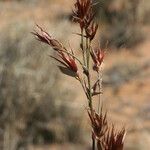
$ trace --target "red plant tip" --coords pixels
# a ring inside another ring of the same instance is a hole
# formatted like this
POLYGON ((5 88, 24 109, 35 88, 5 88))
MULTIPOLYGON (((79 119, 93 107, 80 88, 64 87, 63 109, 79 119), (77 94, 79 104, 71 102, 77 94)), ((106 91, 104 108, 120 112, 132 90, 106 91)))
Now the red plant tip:
POLYGON ((93 68, 93 70, 98 71, 99 71, 99 67, 100 67, 104 59, 105 55, 105 51, 104 51, 100 49, 99 49, 95 51, 92 50, 91 52, 91 56, 94 63, 93 68))
POLYGON ((74 57, 69 55, 70 54, 66 54, 66 53, 61 51, 57 51, 58 53, 59 58, 58 58, 51 56, 53 58, 62 64, 65 68, 61 67, 59 67, 61 71, 65 74, 76 77, 77 75, 78 77, 78 68, 74 57))
POLYGON ((53 58, 62 64, 65 68, 61 67, 61 66, 59 67, 61 71, 65 74, 76 77, 77 76, 78 76, 77 70, 78 71, 77 65, 75 61, 75 58, 73 52, 69 54, 67 50, 60 42, 55 39, 54 39, 45 31, 39 26, 37 24, 38 31, 35 31, 31 33, 34 34, 38 40, 51 46, 57 53, 60 59, 56 58, 57 57, 49 56, 53 58))
POLYGON ((73 11, 73 21, 78 23, 80 24, 80 28, 82 29, 88 26, 94 17, 93 18, 92 8, 93 4, 92 0, 76 0, 76 3, 74 5, 75 9, 73 11))
POLYGON ((34 30, 36 31, 32 32, 33 36, 34 34, 38 40, 42 42, 50 45, 51 37, 51 36, 38 25, 37 24, 38 31, 34 30))
POLYGON ((90 40, 91 42, 93 40, 96 34, 98 28, 98 24, 95 24, 94 22, 90 25, 88 25, 90 26, 85 29, 86 35, 90 40))
POLYGON ((74 58, 68 54, 67 56, 63 52, 59 51, 59 53, 60 55, 59 56, 62 58, 62 60, 67 64, 69 69, 72 70, 73 72, 77 72, 78 71, 77 65, 74 58), (68 57, 68 58, 67 58, 68 57))
MULTIPOLYGON (((102 141, 102 146, 103 144, 104 149, 109 150, 123 150, 124 145, 124 141, 126 133, 125 128, 122 128, 122 130, 118 131, 117 132, 112 124, 112 127, 110 127, 108 133, 107 133, 102 141)), ((100 144, 99 142, 101 141, 98 141, 99 145, 100 144)))
POLYGON ((59 50, 65 50, 65 49, 60 42, 55 39, 52 38, 47 32, 42 29, 43 28, 38 25, 37 26, 37 32, 36 29, 33 33, 32 31, 33 36, 34 34, 38 40, 51 46, 54 50, 58 51, 59 50))
POLYGON ((95 138, 96 139, 100 139, 104 136, 108 129, 107 112, 106 111, 103 115, 102 109, 101 107, 101 111, 100 114, 98 114, 94 111, 92 112, 88 111, 88 114, 90 118, 93 131, 93 135, 95 138))

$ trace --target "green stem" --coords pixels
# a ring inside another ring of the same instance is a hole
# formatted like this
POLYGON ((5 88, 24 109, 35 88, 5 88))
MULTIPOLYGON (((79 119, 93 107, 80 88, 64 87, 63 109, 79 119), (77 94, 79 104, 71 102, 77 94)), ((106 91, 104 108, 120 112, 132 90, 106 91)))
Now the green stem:
POLYGON ((84 33, 82 28, 81 31, 81 46, 83 58, 83 63, 85 67, 86 64, 85 60, 85 56, 84 43, 84 33))
POLYGON ((99 93, 98 107, 98 115, 100 112, 100 105, 102 105, 101 97, 102 91, 102 71, 100 66, 100 70, 98 72, 98 77, 99 85, 98 83, 99 91, 100 95, 99 93))
POLYGON ((90 55, 90 43, 88 38, 86 38, 86 52, 87 64, 87 68, 89 71, 89 67, 90 55))
MULTIPOLYGON (((86 51, 87 65, 88 74, 87 77, 88 82, 89 94, 89 107, 91 111, 91 113, 93 113, 93 109, 92 98, 91 83, 90 70, 90 65, 89 67, 90 59, 90 49, 91 43, 87 37, 86 40, 86 51)), ((92 137, 92 150, 95 150, 95 138, 92 137)))
POLYGON ((88 82, 89 94, 89 107, 91 111, 93 111, 92 98, 91 85, 90 73, 87 77, 88 82))
MULTIPOLYGON (((84 48, 84 39, 83 30, 81 30, 81 43, 83 58, 83 63, 86 68, 87 72, 86 77, 87 75, 87 82, 89 91, 88 92, 88 98, 87 96, 88 101, 88 105, 90 109, 91 113, 93 113, 93 109, 92 98, 91 83, 90 70, 90 65, 89 67, 90 59, 90 48, 91 44, 88 38, 86 38, 85 49, 84 48)), ((92 150, 95 150, 95 140, 96 139, 92 138, 92 150)))
POLYGON ((92 100, 92 96, 91 87, 91 83, 90 70, 89 66, 90 58, 90 43, 88 38, 86 38, 86 61, 88 73, 87 76, 88 83, 89 95, 89 107, 91 110, 92 111, 93 111, 92 100))

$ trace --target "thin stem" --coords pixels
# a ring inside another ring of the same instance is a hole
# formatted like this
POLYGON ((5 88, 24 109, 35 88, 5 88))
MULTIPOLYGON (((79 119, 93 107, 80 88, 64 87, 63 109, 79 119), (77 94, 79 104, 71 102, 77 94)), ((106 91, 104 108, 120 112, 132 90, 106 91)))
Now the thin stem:
POLYGON ((93 110, 92 101, 92 97, 91 86, 91 82, 90 73, 87 77, 88 82, 89 94, 89 108, 91 109, 91 113, 93 110))
POLYGON ((84 66, 86 65, 85 60, 85 56, 84 43, 84 33, 82 28, 81 31, 81 46, 83 58, 83 62, 84 66))
POLYGON ((99 83, 98 84, 99 90, 99 94, 98 107, 98 115, 100 112, 100 110, 102 102, 101 98, 102 90, 102 71, 100 66, 100 70, 98 72, 98 79, 99 83))
MULTIPOLYGON (((80 83, 83 89, 86 96, 87 96, 85 87, 84 88, 83 80, 82 82, 81 78, 78 77, 77 79, 80 83)), ((87 98, 88 98, 89 97, 87 97, 87 98)))
POLYGON ((95 140, 96 139, 92 138, 92 150, 95 150, 95 140))
POLYGON ((102 146, 98 147, 101 149, 98 150, 103 150, 102 146))
POLYGON ((92 111, 93 111, 92 100, 91 84, 90 70, 89 66, 90 58, 90 43, 88 38, 86 38, 86 61, 88 73, 87 75, 87 79, 89 92, 89 107, 91 110, 92 111))
MULTIPOLYGON (((84 48, 84 38, 85 38, 84 36, 83 29, 81 29, 81 46, 83 58, 83 63, 86 68, 87 72, 86 74, 85 74, 87 78, 88 90, 87 92, 87 88, 86 90, 81 80, 79 80, 83 88, 85 93, 87 96, 88 101, 88 105, 90 109, 91 113, 93 113, 92 97, 91 84, 90 69, 89 62, 90 64, 90 46, 91 44, 88 38, 86 36, 85 44, 86 44, 84 48)), ((95 150, 95 140, 96 139, 92 138, 92 150, 95 150)))
POLYGON ((87 68, 89 71, 89 67, 90 55, 90 43, 88 38, 86 38, 86 52, 87 64, 87 68))

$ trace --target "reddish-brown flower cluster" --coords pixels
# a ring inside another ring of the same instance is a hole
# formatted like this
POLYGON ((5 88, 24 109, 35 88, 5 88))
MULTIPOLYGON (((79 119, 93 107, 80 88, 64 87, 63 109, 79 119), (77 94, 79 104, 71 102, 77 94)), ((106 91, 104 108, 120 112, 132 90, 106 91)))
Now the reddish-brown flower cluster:
POLYGON ((86 31, 86 35, 90 40, 91 42, 93 40, 96 34, 98 28, 98 24, 96 24, 93 22, 86 28, 85 33, 86 31))
POLYGON ((98 147, 100 147, 101 144, 103 148, 105 150, 123 150, 124 145, 124 141, 126 133, 125 128, 121 128, 123 129, 119 131, 116 131, 113 125, 112 125, 102 141, 101 143, 100 141, 100 139, 97 143, 98 150, 102 150, 98 147))
POLYGON ((100 115, 94 112, 95 111, 91 112, 88 111, 89 116, 91 121, 91 125, 93 130, 93 137, 97 142, 97 149, 100 150, 123 150, 124 142, 125 135, 126 133, 124 128, 118 132, 117 132, 112 124, 111 127, 108 123, 107 118, 107 113, 103 114, 101 109, 100 115))
POLYGON ((51 57, 58 61, 59 62, 67 68, 71 70, 69 71, 74 71, 72 72, 77 73, 78 70, 76 62, 74 57, 69 55, 70 54, 65 54, 65 53, 61 51, 57 51, 58 53, 58 55, 60 59, 56 58, 57 57, 49 56, 51 57))
POLYGON ((93 111, 94 112, 89 112, 88 110, 88 113, 90 118, 93 131, 93 136, 94 134, 95 139, 101 139, 101 137, 105 135, 105 134, 108 129, 107 114, 106 112, 103 116, 102 110, 102 108, 100 114, 100 115, 93 111))
POLYGON ((37 26, 37 30, 36 30, 33 32, 31 33, 34 34, 36 36, 37 40, 38 40, 49 45, 55 50, 57 51, 61 49, 61 50, 65 50, 65 49, 60 42, 59 42, 55 39, 54 39, 45 31, 38 25, 37 26))
POLYGON ((101 65, 103 61, 105 56, 105 52, 103 50, 99 49, 97 50, 93 51, 95 50, 91 50, 91 56, 94 63, 93 68, 93 70, 98 71, 100 66, 101 65))
MULTIPOLYGON (((75 59, 75 57, 73 57, 73 52, 71 53, 69 53, 65 47, 58 41, 55 39, 54 39, 45 31, 39 26, 37 24, 38 31, 35 31, 32 33, 36 36, 38 40, 51 46, 57 53, 57 55, 59 58, 51 56, 50 57, 54 58, 56 60, 62 64, 62 65, 68 69, 69 69, 68 71, 72 71, 74 74, 74 76, 78 75, 77 73, 78 69, 75 59)), ((61 67, 60 66, 61 71, 66 74, 70 75, 70 74, 66 72, 68 70, 64 71, 65 70, 61 67)))
POLYGON ((92 0, 77 0, 74 6, 75 8, 75 10, 73 10, 73 20, 74 22, 78 22, 80 25, 81 29, 86 28, 91 22, 94 16, 92 12, 92 0))
POLYGON ((94 21, 95 14, 94 16, 93 11, 93 1, 91 0, 77 0, 77 2, 75 4, 75 10, 73 12, 73 21, 79 23, 80 25, 81 30, 83 31, 84 28, 86 35, 86 37, 90 39, 90 41, 92 41, 96 34, 98 27, 98 26, 94 21))

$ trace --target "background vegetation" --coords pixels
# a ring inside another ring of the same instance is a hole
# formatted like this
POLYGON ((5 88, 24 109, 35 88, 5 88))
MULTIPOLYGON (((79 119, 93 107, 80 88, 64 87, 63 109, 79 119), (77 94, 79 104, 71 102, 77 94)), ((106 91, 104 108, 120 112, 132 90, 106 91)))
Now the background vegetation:
MULTIPOLYGON (((89 125, 86 120, 87 116, 83 113, 85 106, 83 99, 85 98, 80 89, 79 85, 74 83, 71 78, 69 80, 58 71, 48 56, 51 52, 48 47, 37 42, 30 33, 35 28, 35 22, 43 26, 68 46, 77 47, 78 37, 71 33, 79 31, 75 24, 71 23, 70 18, 73 1, 61 0, 52 1, 24 0, 12 1, 14 0, 1 0, 0 3, 0 91, 0 149, 7 150, 23 150, 38 149, 74 149, 78 148, 87 149, 89 145, 88 140, 91 136, 85 131, 89 130, 89 125)), ((97 16, 97 20, 101 26, 97 40, 101 40, 101 46, 104 47, 107 40, 109 41, 109 46, 110 50, 105 61, 104 96, 107 106, 113 119, 120 125, 125 124, 128 130, 128 134, 125 145, 127 150, 148 150, 150 147, 150 122, 149 91, 150 85, 149 74, 150 76, 149 61, 150 55, 148 51, 150 47, 150 29, 148 16, 150 9, 150 4, 149 0, 137 1, 139 0, 100 0, 102 1, 94 0, 99 2, 95 9, 97 16)))

